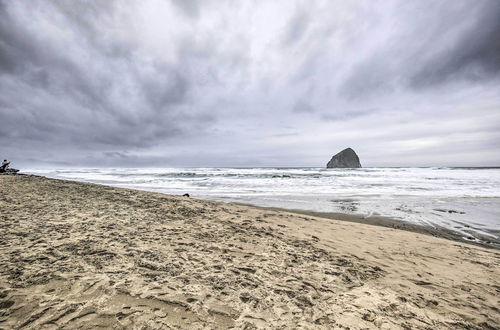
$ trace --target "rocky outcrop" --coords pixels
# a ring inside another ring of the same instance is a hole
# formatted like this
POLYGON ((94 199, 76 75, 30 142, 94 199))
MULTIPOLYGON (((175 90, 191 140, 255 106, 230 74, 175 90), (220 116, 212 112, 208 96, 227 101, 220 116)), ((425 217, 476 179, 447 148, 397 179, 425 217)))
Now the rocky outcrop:
POLYGON ((0 168, 0 174, 6 174, 4 175, 11 174, 16 174, 20 171, 17 169, 10 168, 6 169, 5 170, 0 168))
POLYGON ((333 156, 327 164, 327 168, 360 168, 362 167, 358 156, 353 149, 347 148, 333 156))

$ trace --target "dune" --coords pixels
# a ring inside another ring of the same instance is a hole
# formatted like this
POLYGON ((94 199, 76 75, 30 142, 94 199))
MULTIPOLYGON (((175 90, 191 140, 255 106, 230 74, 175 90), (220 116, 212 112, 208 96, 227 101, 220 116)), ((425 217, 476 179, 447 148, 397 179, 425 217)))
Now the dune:
POLYGON ((494 329, 500 327, 500 251, 402 230, 298 214, 281 210, 270 210, 127 189, 23 175, 0 176, 0 329, 108 328, 161 329, 292 329, 494 329))

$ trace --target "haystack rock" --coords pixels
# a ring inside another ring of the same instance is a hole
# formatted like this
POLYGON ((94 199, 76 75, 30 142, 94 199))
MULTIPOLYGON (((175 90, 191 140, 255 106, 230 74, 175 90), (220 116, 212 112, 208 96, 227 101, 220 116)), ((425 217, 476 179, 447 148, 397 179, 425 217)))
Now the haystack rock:
POLYGON ((327 168, 360 168, 362 167, 358 156, 353 149, 347 148, 333 156, 327 164, 327 168))

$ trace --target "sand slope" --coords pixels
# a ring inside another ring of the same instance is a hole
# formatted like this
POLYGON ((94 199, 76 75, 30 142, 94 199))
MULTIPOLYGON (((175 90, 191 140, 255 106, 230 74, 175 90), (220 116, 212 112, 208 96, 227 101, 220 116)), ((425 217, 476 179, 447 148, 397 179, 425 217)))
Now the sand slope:
POLYGON ((500 327, 500 254, 498 250, 488 249, 404 231, 282 212, 109 187, 28 176, 1 176, 0 184, 0 328, 56 329, 61 328, 165 328, 228 328, 377 329, 493 329, 500 327))

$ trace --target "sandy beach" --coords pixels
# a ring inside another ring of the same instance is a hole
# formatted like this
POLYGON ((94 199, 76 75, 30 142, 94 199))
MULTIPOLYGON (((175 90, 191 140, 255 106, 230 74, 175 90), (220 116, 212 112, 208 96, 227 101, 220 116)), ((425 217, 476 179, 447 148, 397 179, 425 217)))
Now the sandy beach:
POLYGON ((0 176, 0 329, 116 328, 151 329, 453 329, 496 329, 500 327, 500 251, 412 232, 277 210, 269 210, 241 205, 198 200, 191 198, 24 175, 0 176))

